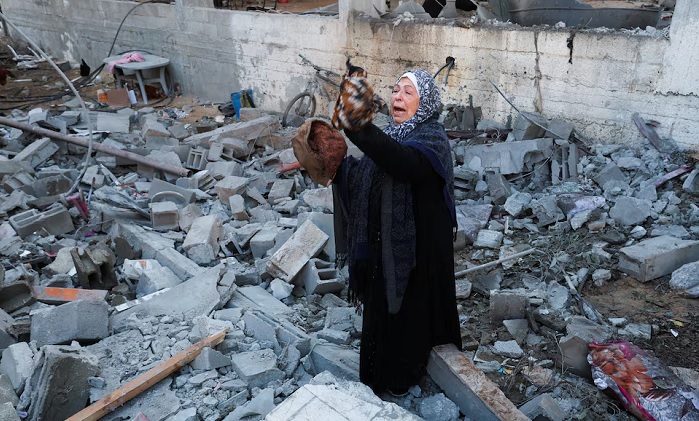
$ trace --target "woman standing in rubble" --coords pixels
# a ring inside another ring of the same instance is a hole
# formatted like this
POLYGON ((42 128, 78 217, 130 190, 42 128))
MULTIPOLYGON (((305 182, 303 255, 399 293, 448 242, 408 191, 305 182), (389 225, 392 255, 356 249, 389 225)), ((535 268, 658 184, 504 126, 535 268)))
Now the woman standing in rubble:
POLYGON ((366 154, 360 159, 346 157, 334 179, 337 251, 347 253, 350 277, 349 282, 350 300, 363 305, 363 324, 360 353, 360 380, 378 392, 387 391, 400 396, 423 377, 430 351, 434 345, 452 343, 461 348, 460 329, 456 305, 453 251, 453 228, 455 224, 453 168, 450 146, 443 126, 437 119, 442 106, 437 86, 430 74, 423 70, 412 70, 401 75, 396 82, 390 100, 391 124, 383 131, 371 123, 360 128, 344 127, 346 136, 366 154))

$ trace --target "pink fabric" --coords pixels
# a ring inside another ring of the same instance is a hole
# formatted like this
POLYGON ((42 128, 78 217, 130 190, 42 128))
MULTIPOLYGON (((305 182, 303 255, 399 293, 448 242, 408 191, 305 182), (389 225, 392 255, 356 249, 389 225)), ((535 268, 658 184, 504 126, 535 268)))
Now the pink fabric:
POLYGON ((123 54, 121 59, 108 62, 108 69, 111 74, 114 74, 114 69, 115 65, 119 64, 123 64, 131 62, 141 62, 146 61, 144 57, 141 53, 137 52, 132 52, 123 54))

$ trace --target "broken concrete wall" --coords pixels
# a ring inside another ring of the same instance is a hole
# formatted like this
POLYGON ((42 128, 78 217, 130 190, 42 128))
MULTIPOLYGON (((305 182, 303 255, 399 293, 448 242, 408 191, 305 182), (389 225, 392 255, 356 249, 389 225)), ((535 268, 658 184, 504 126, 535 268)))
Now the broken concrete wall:
MULTIPOLYGON (((149 4, 138 8, 129 16, 119 35, 114 52, 140 48, 171 59, 170 69, 185 93, 217 101, 228 101, 230 92, 252 88, 257 106, 281 112, 289 99, 303 90, 313 71, 300 63, 299 52, 320 66, 343 72, 346 53, 367 69, 379 94, 387 98, 395 77, 408 67, 423 67, 434 72, 449 55, 457 59, 444 94, 445 103, 466 103, 470 93, 476 104, 482 104, 485 118, 505 121, 516 114, 490 84, 491 79, 524 111, 536 111, 572 122, 587 138, 608 142, 637 142, 641 139, 630 117, 634 112, 663 124, 657 129, 661 137, 671 136, 681 145, 699 150, 699 140, 691 134, 699 131, 697 84, 699 68, 689 65, 696 56, 696 25, 699 9, 691 8, 691 0, 678 0, 669 40, 658 31, 578 31, 571 38, 571 29, 521 28, 517 26, 445 25, 437 23, 403 22, 395 26, 392 20, 369 20, 348 15, 350 10, 365 6, 368 1, 350 0, 340 2, 341 17, 269 14, 213 9, 213 3, 199 0, 177 0, 175 4, 149 4)), ((3 12, 52 54, 78 63, 82 57, 95 67, 107 53, 112 39, 120 19, 134 4, 110 0, 69 0, 70 8, 62 1, 31 2, 8 0, 3 1, 3 12)))

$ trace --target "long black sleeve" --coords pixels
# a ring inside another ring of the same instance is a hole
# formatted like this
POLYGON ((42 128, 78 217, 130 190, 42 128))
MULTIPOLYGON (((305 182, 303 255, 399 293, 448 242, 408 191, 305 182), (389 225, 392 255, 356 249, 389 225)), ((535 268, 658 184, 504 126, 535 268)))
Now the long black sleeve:
POLYGON ((397 180, 414 182, 422 180, 430 176, 438 176, 425 155, 415 148, 398 143, 372 123, 357 131, 345 131, 346 136, 379 167, 397 180))

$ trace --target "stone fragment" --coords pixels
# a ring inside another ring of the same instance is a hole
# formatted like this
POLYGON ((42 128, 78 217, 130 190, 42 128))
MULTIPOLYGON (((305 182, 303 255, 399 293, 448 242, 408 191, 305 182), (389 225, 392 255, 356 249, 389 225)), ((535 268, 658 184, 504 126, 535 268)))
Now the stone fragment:
POLYGON ((566 418, 566 413, 561 408, 555 399, 550 394, 546 393, 537 396, 533 399, 523 405, 519 408, 526 416, 533 420, 538 419, 553 421, 564 421, 566 418))
POLYGON ((474 247, 481 248, 499 249, 502 243, 504 236, 501 232, 482 229, 478 233, 477 238, 474 244, 474 247))
POLYGON ((419 405, 419 410, 420 416, 427 420, 449 420, 458 419, 459 415, 459 410, 456 404, 441 393, 437 393, 422 400, 419 405))
POLYGON ((671 273, 685 264, 699 260, 699 241, 683 240, 668 236, 661 236, 645 240, 637 244, 620 249, 618 269, 628 274, 641 282, 646 282, 671 273))
POLYGON ((0 373, 6 376, 17 394, 19 394, 23 391, 26 380, 31 376, 33 369, 33 353, 26 342, 21 342, 8 346, 2 353, 2 358, 0 361, 0 373))
POLYGON ((14 161, 27 162, 31 167, 36 169, 43 164, 55 153, 59 150, 59 146, 54 143, 48 138, 42 138, 32 142, 15 156, 12 160, 14 161))
POLYGON ((319 252, 325 244, 329 237, 314 224, 309 220, 303 223, 286 243, 271 257, 267 263, 267 272, 274 276, 289 282, 298 274, 306 263, 319 252))
POLYGON ((20 281, 7 283, 0 284, 0 309, 7 313, 11 313, 25 306, 33 304, 36 300, 28 283, 20 281))
POLYGON ((15 408, 11 402, 2 402, 0 405, 0 418, 4 421, 20 421, 20 418, 15 408))
POLYGON ((682 295, 689 298, 699 298, 699 261, 688 263, 673 271, 669 285, 673 289, 677 291, 682 295))
POLYGON ((223 229, 221 221, 217 215, 207 215, 194 220, 182 246, 188 257, 193 261, 200 264, 207 264, 214 260, 220 248, 218 239, 223 235, 223 229))
POLYGON ((490 316, 492 322, 497 323, 511 319, 522 319, 526 318, 526 312, 528 305, 528 299, 527 295, 524 291, 512 290, 493 290, 490 294, 490 316))
POLYGON ((235 354, 231 357, 233 368, 240 378, 248 384, 249 388, 258 387, 262 388, 274 380, 283 379, 284 373, 277 368, 277 358, 272 349, 263 349, 258 351, 250 351, 235 354))
POLYGON ((151 220, 153 228, 157 230, 170 230, 179 228, 179 210, 176 203, 169 201, 151 203, 151 220))
POLYGON ((359 353, 354 349, 339 345, 317 343, 312 349, 310 353, 310 357, 314 373, 320 373, 324 371, 328 371, 338 378, 353 381, 359 381, 359 353))
POLYGON ((207 347, 203 349, 194 361, 190 364, 193 369, 198 370, 211 370, 231 365, 231 358, 217 351, 207 347))
POLYGON ((617 222, 625 226, 631 226, 643 223, 651 214, 651 204, 649 201, 636 199, 631 197, 619 197, 614 205, 610 210, 609 215, 617 222))

